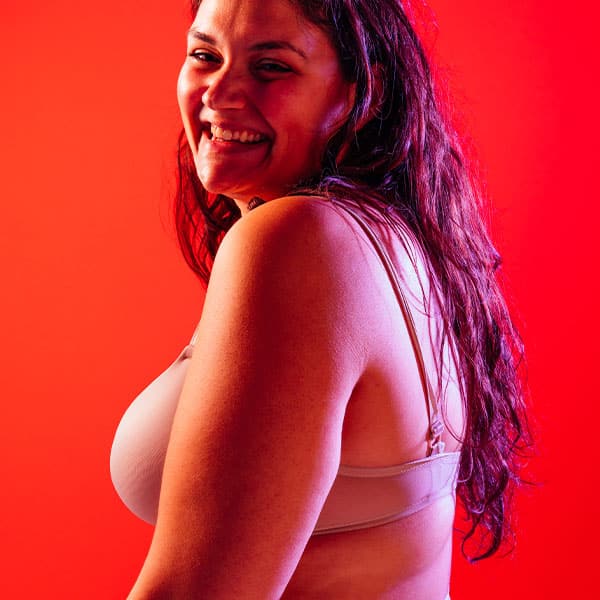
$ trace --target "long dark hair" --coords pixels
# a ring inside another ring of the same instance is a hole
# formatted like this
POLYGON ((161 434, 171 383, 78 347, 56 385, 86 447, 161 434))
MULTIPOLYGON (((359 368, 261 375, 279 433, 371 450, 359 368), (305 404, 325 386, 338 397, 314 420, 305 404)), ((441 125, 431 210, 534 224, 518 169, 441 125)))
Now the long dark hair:
MULTIPOLYGON (((429 258, 430 275, 438 283, 444 336, 456 348, 462 395, 466 411, 466 427, 462 444, 457 493, 465 509, 468 524, 461 551, 473 561, 492 556, 511 534, 509 505, 524 451, 531 445, 519 368, 523 355, 522 344, 512 322, 497 281, 500 257, 489 238, 481 215, 482 191, 437 93, 426 55, 400 0, 290 0, 311 21, 327 32, 337 49, 344 75, 360 89, 348 120, 327 144, 321 172, 310 180, 300 182, 289 194, 312 194, 355 202, 393 226, 408 226, 429 258), (476 541, 475 552, 467 552, 467 541, 476 541)), ((182 132, 178 148, 178 186, 175 202, 176 227, 184 258, 206 285, 221 238, 241 215, 232 198, 207 193, 199 181, 188 144, 182 132)), ((196 14, 200 0, 192 0, 192 14, 196 14)))

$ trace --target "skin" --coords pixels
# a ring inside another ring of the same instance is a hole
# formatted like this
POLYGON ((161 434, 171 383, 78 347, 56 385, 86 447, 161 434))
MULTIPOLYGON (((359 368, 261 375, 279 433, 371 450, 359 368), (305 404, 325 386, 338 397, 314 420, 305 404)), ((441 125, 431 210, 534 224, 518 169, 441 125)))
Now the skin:
POLYGON ((291 185, 318 170, 326 141, 343 122, 353 103, 355 85, 344 81, 335 50, 325 34, 302 17, 286 2, 271 0, 266 2, 205 0, 201 5, 188 35, 188 54, 178 79, 178 99, 185 129, 201 182, 208 191, 225 194, 235 199, 243 210, 254 194, 267 201, 284 195, 291 185), (218 143, 209 138, 206 125, 224 123, 227 128, 259 132, 267 138, 263 143, 252 145, 231 141, 218 143), (274 41, 285 41, 289 46, 257 49, 257 45, 274 41))
MULTIPOLYGON (((338 60, 327 37, 282 0, 204 0, 196 17, 190 38, 187 57, 179 78, 178 95, 184 125, 202 183, 210 191, 234 197, 244 216, 226 234, 216 257, 197 333, 197 340, 175 416, 164 467, 157 522, 148 556, 128 600, 209 598, 213 600, 299 598, 407 598, 435 600, 445 598, 450 565, 453 503, 447 498, 399 522, 362 531, 310 537, 340 463, 364 466, 397 464, 426 456, 427 415, 423 394, 403 316, 383 266, 360 230, 327 202, 315 198, 279 197, 298 179, 317 170, 323 147, 349 110, 355 89, 342 78, 338 60), (250 148, 232 141, 213 143, 202 129, 202 121, 230 123, 266 134, 267 141, 250 148), (271 34, 304 52, 306 60, 288 48, 256 51, 252 46, 273 39, 271 34), (247 213, 247 201, 258 194, 268 203, 247 213), (284 65, 289 71, 276 70, 272 64, 284 65)), ((436 323, 425 312, 419 280, 428 281, 420 261, 418 274, 400 242, 388 241, 388 250, 404 277, 429 372, 434 373, 436 323)), ((452 429, 461 432, 460 398, 451 368, 447 370, 447 417, 452 429)), ((446 432, 447 451, 457 448, 456 441, 446 432)))

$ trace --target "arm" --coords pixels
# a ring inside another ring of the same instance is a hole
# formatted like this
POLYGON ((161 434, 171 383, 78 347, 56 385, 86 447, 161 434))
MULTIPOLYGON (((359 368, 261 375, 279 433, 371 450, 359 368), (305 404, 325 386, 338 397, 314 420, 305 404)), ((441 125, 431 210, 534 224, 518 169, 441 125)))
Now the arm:
POLYGON ((128 600, 207 598, 214 600, 235 598, 279 598, 292 575, 311 534, 339 465, 342 422, 346 405, 365 362, 352 322, 361 308, 355 300, 349 259, 345 259, 343 225, 332 209, 314 201, 288 198, 269 203, 241 219, 224 238, 213 268, 195 348, 176 413, 165 462, 156 527, 149 554, 128 600))

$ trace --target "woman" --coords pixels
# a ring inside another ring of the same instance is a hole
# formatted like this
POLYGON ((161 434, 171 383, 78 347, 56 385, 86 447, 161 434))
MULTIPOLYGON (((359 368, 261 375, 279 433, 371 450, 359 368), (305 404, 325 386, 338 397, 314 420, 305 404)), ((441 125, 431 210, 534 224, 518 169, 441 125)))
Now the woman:
POLYGON ((194 20, 188 36, 188 52, 177 87, 185 134, 180 149, 180 184, 177 202, 178 232, 187 261, 208 285, 202 317, 192 340, 172 366, 136 399, 119 424, 111 458, 112 479, 126 505, 156 527, 150 550, 129 599, 406 598, 440 600, 448 597, 455 494, 462 499, 470 524, 467 539, 481 526, 487 533, 473 558, 487 557, 497 550, 506 532, 506 499, 524 422, 515 359, 520 348, 494 277, 499 259, 476 212, 478 195, 452 132, 438 110, 426 57, 398 0, 205 0, 193 3, 194 20))

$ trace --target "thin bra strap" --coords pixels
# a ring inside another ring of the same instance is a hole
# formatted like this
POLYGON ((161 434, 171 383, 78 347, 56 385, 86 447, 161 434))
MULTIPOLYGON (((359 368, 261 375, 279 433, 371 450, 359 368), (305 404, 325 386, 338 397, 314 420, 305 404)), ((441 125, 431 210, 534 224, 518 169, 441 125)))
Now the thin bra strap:
POLYGON ((426 402, 430 425, 428 440, 428 456, 443 453, 446 445, 440 438, 445 428, 441 416, 438 402, 427 373, 421 347, 417 335, 413 317, 408 303, 392 261, 374 231, 363 217, 343 203, 336 200, 335 206, 339 206, 352 216, 359 224, 375 247, 386 270, 393 286, 403 314, 415 356, 426 402))

